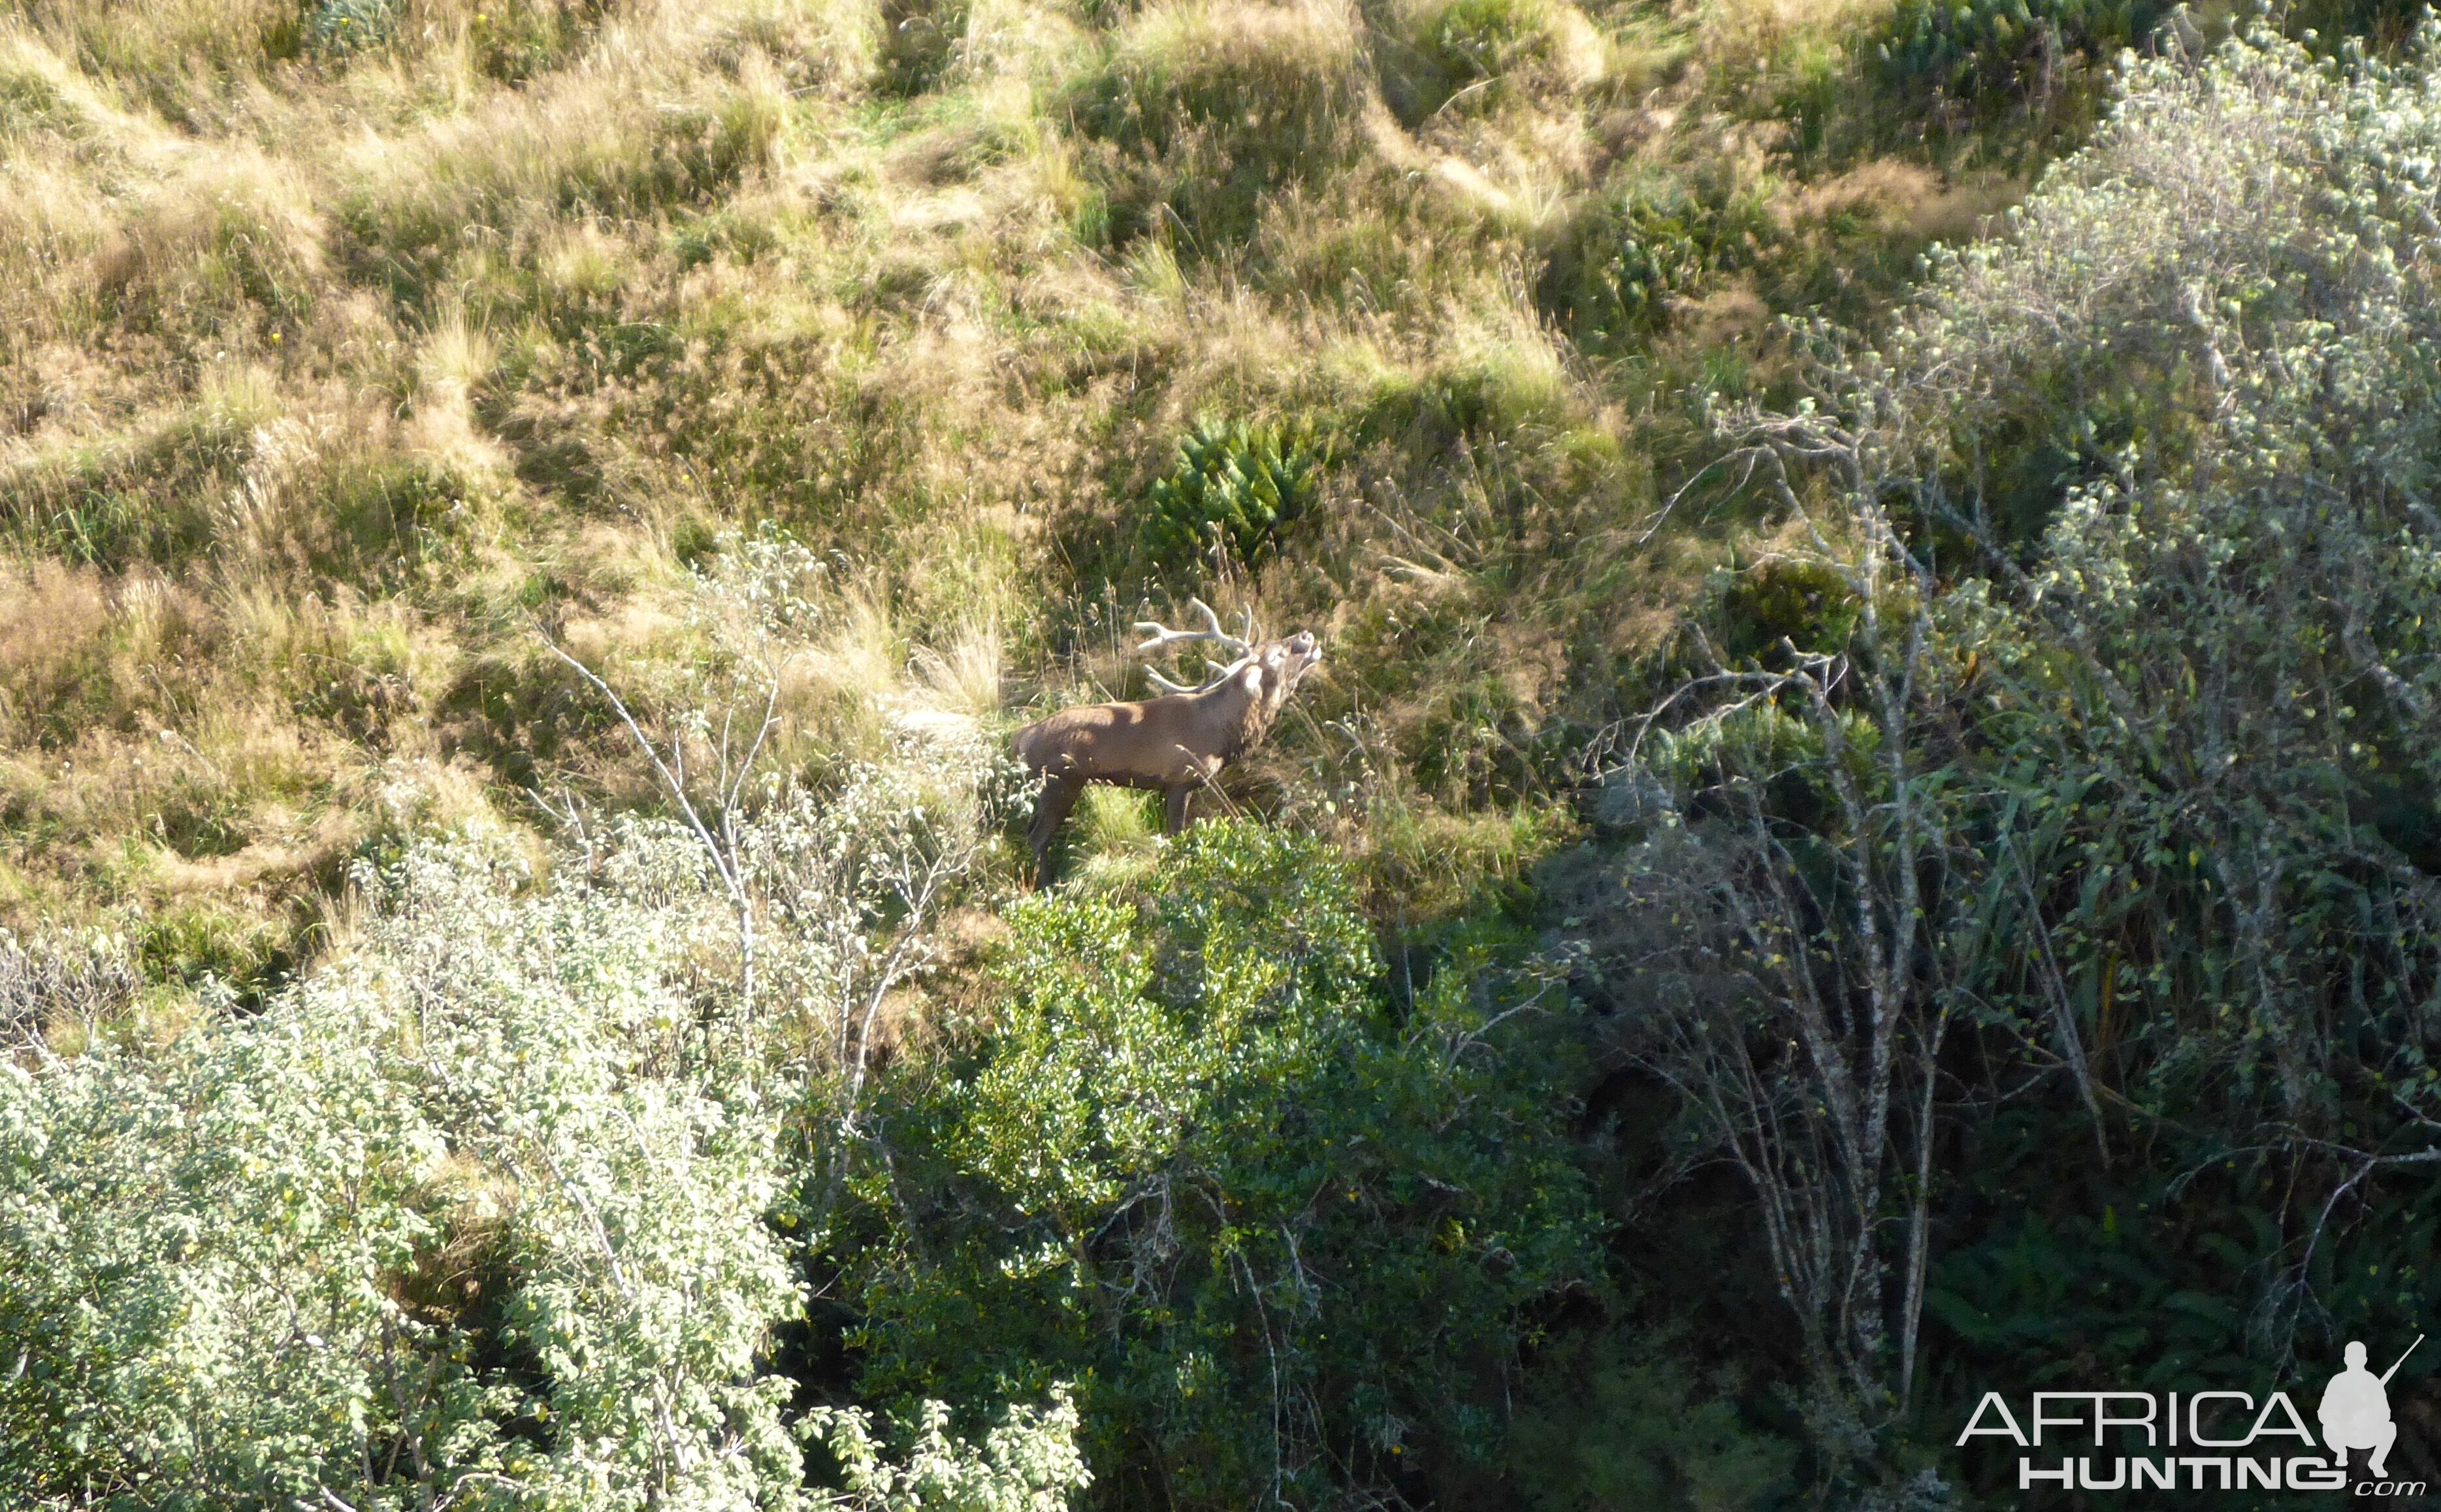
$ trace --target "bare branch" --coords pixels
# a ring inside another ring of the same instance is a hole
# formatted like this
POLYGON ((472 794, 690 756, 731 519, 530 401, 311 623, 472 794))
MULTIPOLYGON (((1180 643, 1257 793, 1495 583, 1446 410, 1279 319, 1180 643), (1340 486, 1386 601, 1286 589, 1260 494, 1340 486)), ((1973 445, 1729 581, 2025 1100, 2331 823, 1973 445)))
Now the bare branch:
MULTIPOLYGON (((741 1017, 751 1017, 755 994, 754 903, 747 890, 734 819, 734 798, 744 780, 742 771, 735 776, 721 810, 721 835, 716 838, 689 796, 684 772, 684 745, 675 740, 667 761, 620 696, 595 672, 561 647, 537 626, 536 633, 545 647, 602 694, 608 702, 680 812, 723 885, 737 918, 741 959, 741 1017)), ((749 760, 759 751, 771 727, 776 678, 767 700, 763 726, 756 735, 749 760)))

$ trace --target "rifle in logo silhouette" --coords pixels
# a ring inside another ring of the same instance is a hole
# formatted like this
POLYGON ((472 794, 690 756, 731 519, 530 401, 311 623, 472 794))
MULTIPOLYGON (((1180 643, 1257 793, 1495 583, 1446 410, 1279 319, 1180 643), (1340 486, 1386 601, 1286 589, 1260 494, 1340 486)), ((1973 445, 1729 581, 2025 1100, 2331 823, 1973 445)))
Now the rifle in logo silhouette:
POLYGON ((2379 1379, 2385 1390, 2389 1381, 2408 1358, 2422 1341, 2425 1335, 2419 1334, 2417 1338, 2379 1379))

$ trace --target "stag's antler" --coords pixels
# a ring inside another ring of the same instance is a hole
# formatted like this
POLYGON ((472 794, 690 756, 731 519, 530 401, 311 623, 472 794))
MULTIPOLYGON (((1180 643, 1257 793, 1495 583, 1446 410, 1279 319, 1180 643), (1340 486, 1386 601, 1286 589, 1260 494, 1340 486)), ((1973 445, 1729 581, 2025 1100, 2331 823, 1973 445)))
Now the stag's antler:
MULTIPOLYGON (((1136 621, 1133 629, 1149 637, 1135 649, 1141 655, 1181 643, 1216 642, 1234 658, 1241 659, 1253 652, 1254 616, 1251 608, 1244 612, 1240 633, 1234 636, 1224 631, 1217 613, 1199 597, 1190 600, 1190 605, 1204 618, 1206 628, 1197 631, 1172 629, 1154 621, 1136 621)), ((1156 670, 1148 668, 1148 678, 1161 688, 1175 693, 1200 693, 1224 680, 1237 662, 1217 672, 1202 684, 1192 687, 1170 681, 1156 670)))

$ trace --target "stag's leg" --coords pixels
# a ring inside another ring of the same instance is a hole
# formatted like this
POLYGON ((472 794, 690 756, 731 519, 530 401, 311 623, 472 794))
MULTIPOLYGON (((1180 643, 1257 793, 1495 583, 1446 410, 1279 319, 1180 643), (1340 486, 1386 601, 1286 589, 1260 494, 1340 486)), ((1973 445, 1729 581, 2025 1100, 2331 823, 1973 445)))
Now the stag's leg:
POLYGON ((1038 799, 1028 836, 1035 867, 1034 886, 1039 889, 1048 885, 1050 848, 1059 827, 1073 807, 1084 784, 1083 779, 1073 776, 1054 776, 1047 781, 1038 799))
POLYGON ((1193 789, 1191 784, 1176 784, 1166 789, 1164 831, 1166 835, 1175 836, 1182 833, 1189 823, 1188 804, 1193 789))

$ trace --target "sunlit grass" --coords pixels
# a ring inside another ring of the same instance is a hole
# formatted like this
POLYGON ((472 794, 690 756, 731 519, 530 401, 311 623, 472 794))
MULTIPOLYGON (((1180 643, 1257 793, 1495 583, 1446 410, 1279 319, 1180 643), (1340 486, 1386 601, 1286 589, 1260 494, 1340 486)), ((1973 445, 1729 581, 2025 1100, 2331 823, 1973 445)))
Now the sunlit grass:
MULTIPOLYGON (((1887 284, 1928 235, 1958 235, 2005 195, 1889 159, 1806 178, 1753 113, 1774 70, 1835 58, 1870 8, 1726 4, 1671 15, 1538 0, 1190 0, 1135 9, 976 0, 963 6, 732 0, 710 6, 406 0, 390 8, 43 0, 0 25, 0 921, 206 906, 282 940, 327 912, 348 859, 440 812, 541 820, 533 794, 654 801, 622 732, 539 647, 550 634, 664 717, 737 662, 693 585, 769 528, 822 563, 822 616, 781 658, 779 759, 805 772, 918 729, 995 730, 1021 711, 1141 689, 1124 627, 1198 592, 1331 642, 1329 672, 1211 805, 1336 827, 1420 909, 1458 908, 1475 877, 1511 877, 1564 796, 1566 730, 1606 717, 1623 664, 1654 652, 1740 513, 1691 508, 1654 543, 1658 495, 1697 455, 1686 384, 1774 381, 1767 322, 1868 265, 1887 284), (1325 459, 1313 506, 1261 563, 1157 564, 1137 554, 1142 498, 1205 418, 1302 427, 1325 459), (1588 344, 1568 313, 1611 297, 1603 216, 1628 185, 1658 181, 1743 216, 1624 347, 1588 344), (1360 725, 1373 792, 1401 795, 1372 833, 1326 804, 1360 725)), ((1079 814, 1077 851, 1097 876, 1149 866, 1158 820, 1136 797, 1097 794, 1079 814)))

